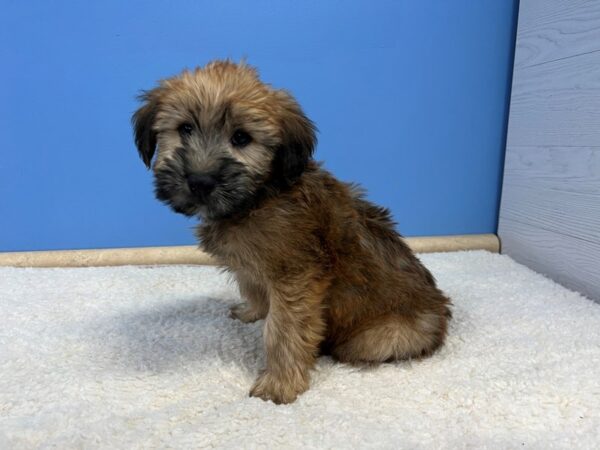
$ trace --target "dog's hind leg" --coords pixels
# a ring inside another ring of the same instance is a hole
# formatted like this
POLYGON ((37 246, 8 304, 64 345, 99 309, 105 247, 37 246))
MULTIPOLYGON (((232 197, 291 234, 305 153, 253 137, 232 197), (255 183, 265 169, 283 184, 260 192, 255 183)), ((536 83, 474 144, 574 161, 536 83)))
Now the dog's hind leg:
POLYGON ((443 342, 446 333, 448 317, 444 314, 440 314, 429 312, 423 312, 414 317, 408 317, 392 313, 362 322, 355 327, 333 346, 331 353, 334 358, 342 362, 358 364, 363 363, 374 363, 425 356, 434 352, 443 342))

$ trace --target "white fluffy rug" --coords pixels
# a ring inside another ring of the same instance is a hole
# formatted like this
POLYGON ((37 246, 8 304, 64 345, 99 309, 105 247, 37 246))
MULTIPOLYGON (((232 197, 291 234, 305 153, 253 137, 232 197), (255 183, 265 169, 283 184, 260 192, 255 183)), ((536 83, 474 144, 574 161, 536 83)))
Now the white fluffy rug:
POLYGON ((600 306, 511 261, 508 257, 481 252, 421 255, 455 305, 449 338, 443 350, 426 360, 382 365, 374 369, 357 369, 320 358, 310 389, 293 405, 280 406, 247 396, 249 388, 264 360, 261 342, 261 322, 246 325, 228 318, 228 308, 239 300, 238 289, 214 268, 181 266, 62 269, 30 269, 0 268, 0 449, 43 448, 391 448, 597 448, 600 444, 600 306))

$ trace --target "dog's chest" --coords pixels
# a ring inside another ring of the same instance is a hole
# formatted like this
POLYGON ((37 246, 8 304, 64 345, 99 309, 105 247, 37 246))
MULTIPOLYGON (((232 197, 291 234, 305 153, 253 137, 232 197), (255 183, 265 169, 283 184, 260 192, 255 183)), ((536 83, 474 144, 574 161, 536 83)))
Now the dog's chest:
POLYGON ((234 270, 249 269, 259 269, 262 264, 262 257, 264 253, 264 241, 256 236, 252 231, 253 227, 249 227, 243 224, 235 224, 201 225, 198 229, 197 235, 204 250, 216 258, 220 264, 224 265, 234 270))

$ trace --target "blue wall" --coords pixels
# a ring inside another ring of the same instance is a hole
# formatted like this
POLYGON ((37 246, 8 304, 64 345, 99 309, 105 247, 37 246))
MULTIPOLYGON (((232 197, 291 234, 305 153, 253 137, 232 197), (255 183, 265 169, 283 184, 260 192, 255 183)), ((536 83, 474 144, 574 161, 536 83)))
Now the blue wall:
POLYGON ((129 122, 138 90, 152 87, 155 80, 216 58, 248 58, 248 62, 259 67, 264 80, 291 90, 320 128, 317 156, 342 179, 362 182, 373 200, 392 208, 403 235, 429 235, 496 232, 513 44, 516 1, 511 0, 301 1, 119 1, 14 1, 3 2, 0 30, 0 251, 190 244, 194 241, 191 231, 194 221, 175 215, 153 198, 151 176, 140 162, 132 142, 129 122))

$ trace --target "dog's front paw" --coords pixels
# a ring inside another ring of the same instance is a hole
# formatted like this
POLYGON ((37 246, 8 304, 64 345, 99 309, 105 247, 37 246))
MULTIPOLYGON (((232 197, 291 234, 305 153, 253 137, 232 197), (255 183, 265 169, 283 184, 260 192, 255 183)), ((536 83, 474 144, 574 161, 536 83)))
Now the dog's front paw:
POLYGON ((241 303, 234 306, 230 309, 230 317, 241 321, 245 323, 250 323, 265 318, 259 311, 254 310, 249 304, 245 303, 241 303))
POLYGON ((258 377, 254 385, 250 391, 250 396, 254 397, 258 397, 266 401, 270 400, 277 404, 286 404, 291 403, 302 393, 308 389, 308 382, 301 380, 294 381, 283 380, 273 375, 266 371, 258 377))

